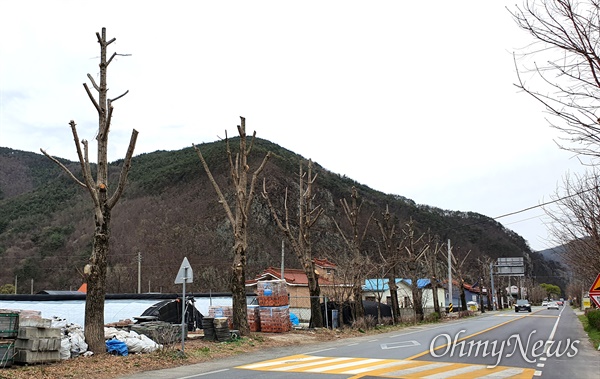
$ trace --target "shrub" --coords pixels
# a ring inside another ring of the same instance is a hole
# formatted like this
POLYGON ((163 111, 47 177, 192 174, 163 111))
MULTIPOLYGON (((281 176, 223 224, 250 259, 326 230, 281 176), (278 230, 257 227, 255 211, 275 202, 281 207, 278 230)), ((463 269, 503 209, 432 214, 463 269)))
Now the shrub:
POLYGON ((424 321, 428 323, 434 323, 439 321, 440 317, 439 313, 435 312, 434 312, 430 314, 426 315, 424 321))
POLYGON ((589 325, 595 328, 595 329, 600 330, 600 310, 591 310, 586 312, 586 315, 588 319, 589 325))

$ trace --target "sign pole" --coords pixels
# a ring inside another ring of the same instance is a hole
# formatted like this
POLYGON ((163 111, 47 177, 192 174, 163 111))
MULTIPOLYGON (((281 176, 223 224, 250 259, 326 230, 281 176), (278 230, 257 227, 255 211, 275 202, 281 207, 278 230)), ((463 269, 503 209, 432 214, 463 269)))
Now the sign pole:
POLYGON ((182 315, 181 326, 182 350, 182 354, 184 354, 185 336, 185 307, 186 305, 185 296, 187 277, 187 273, 188 267, 184 267, 183 287, 182 300, 182 315))
POLYGON ((186 304, 186 284, 189 280, 189 283, 193 283, 193 271, 189 262, 185 256, 179 270, 177 276, 175 280, 175 284, 183 284, 182 299, 182 305, 181 328, 181 332, 182 346, 181 350, 182 356, 184 353, 185 334, 185 330, 186 322, 185 324, 186 304))

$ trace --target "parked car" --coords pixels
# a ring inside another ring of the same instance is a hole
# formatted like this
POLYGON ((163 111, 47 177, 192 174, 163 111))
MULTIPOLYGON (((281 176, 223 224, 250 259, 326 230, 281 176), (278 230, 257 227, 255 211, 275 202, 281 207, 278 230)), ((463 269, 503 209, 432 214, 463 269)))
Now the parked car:
POLYGON ((558 306, 562 306, 564 305, 564 301, 562 300, 558 300, 560 301, 556 301, 556 302, 558 306))
POLYGON ((517 300, 517 302, 515 305, 515 312, 524 311, 532 312, 531 311, 531 306, 528 300, 522 299, 521 300, 517 300))
POLYGON ((548 303, 550 302, 547 301, 543 301, 542 304, 543 307, 547 307, 548 303))
POLYGON ((554 309, 559 310, 559 304, 558 306, 557 302, 549 302, 547 306, 547 309, 554 309))

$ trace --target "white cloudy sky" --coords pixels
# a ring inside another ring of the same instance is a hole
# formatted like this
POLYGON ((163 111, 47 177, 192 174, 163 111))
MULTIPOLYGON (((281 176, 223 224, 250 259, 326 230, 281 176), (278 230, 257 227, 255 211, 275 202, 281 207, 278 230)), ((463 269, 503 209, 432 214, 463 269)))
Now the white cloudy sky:
MULTIPOLYGON (((140 132, 135 154, 160 150, 175 150, 222 137, 226 128, 234 136, 240 115, 246 117, 247 130, 313 160, 332 171, 343 174, 382 192, 401 195, 422 203, 450 210, 471 211, 494 217, 531 207, 551 199, 566 172, 580 172, 584 169, 571 154, 556 148, 557 131, 549 127, 542 107, 512 84, 517 81, 512 53, 531 42, 530 36, 517 28, 505 7, 514 7, 514 1, 310 1, 23 1, 0 1, 0 146, 36 152, 43 148, 53 155, 73 160, 77 159, 68 122, 76 120, 80 137, 94 141, 97 115, 82 86, 88 73, 97 78, 99 49, 95 34, 106 26, 108 38, 117 38, 110 51, 132 56, 115 58, 109 67, 109 97, 114 97, 129 89, 129 94, 115 103, 109 155, 111 161, 123 157, 133 128, 140 132)), ((541 208, 498 220, 523 236, 535 250, 550 247, 541 208)))

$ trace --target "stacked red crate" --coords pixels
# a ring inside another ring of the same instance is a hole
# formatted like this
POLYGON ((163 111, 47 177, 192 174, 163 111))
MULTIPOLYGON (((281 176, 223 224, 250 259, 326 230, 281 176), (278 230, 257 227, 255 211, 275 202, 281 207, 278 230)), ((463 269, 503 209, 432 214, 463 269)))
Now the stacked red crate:
POLYGON ((266 332, 277 333, 287 332, 291 330, 291 325, 289 313, 289 306, 285 306, 275 307, 259 307, 260 325, 262 332, 266 332))
POLYGON ((255 305, 248 305, 247 308, 247 314, 248 318, 249 328, 251 332, 257 332, 261 331, 260 319, 259 306, 255 305))
POLYGON ((289 305, 289 299, 286 287, 286 282, 282 280, 272 280, 270 281, 259 281, 257 284, 258 302, 261 307, 276 307, 289 305))

